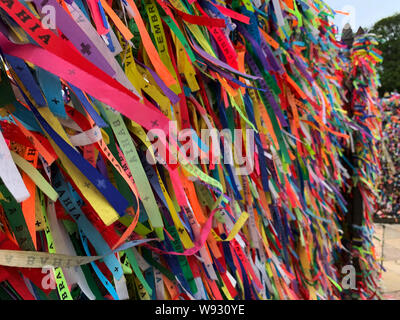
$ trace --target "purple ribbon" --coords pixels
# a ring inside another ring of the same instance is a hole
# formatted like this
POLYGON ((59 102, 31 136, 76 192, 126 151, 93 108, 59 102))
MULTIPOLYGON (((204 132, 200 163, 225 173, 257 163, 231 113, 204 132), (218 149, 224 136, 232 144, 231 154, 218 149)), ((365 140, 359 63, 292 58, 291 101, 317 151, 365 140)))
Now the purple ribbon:
POLYGON ((42 7, 46 5, 49 5, 55 8, 56 14, 55 20, 57 27, 71 42, 81 53, 82 55, 99 68, 105 72, 112 77, 115 75, 115 72, 108 62, 97 48, 84 32, 81 28, 59 4, 56 0, 33 0, 38 9, 39 13, 41 13, 42 7))
POLYGON ((205 59, 214 64, 230 71, 231 72, 243 77, 246 78, 253 80, 257 80, 261 78, 259 77, 246 74, 245 74, 233 68, 227 64, 213 57, 200 48, 195 42, 189 34, 189 38, 191 38, 191 43, 196 52, 205 59))
POLYGON ((159 76, 158 77, 157 73, 147 66, 135 59, 135 62, 139 65, 146 69, 147 69, 154 79, 157 84, 163 92, 168 98, 171 102, 172 104, 176 104, 180 99, 178 95, 177 95, 170 89, 169 89, 159 76))

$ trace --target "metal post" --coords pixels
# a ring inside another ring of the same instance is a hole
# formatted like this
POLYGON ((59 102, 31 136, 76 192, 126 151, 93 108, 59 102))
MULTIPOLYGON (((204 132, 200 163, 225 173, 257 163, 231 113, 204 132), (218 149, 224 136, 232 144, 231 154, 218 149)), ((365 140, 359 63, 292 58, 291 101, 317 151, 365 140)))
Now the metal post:
MULTIPOLYGON (((347 182, 351 191, 352 192, 346 192, 344 196, 347 202, 347 212, 344 221, 343 229, 344 233, 343 238, 343 244, 349 252, 343 254, 343 264, 346 265, 350 264, 354 266, 356 272, 359 271, 358 257, 353 257, 353 246, 361 246, 363 240, 357 238, 358 233, 353 226, 361 226, 363 221, 363 200, 359 188, 353 185, 352 179, 350 178, 347 182)), ((354 112, 352 102, 354 87, 350 78, 348 78, 344 85, 347 89, 347 104, 344 106, 350 118, 352 118, 354 112)), ((348 170, 350 177, 356 174, 356 159, 351 146, 345 150, 345 156, 351 164, 351 166, 344 162, 344 167, 348 170)), ((354 35, 350 25, 346 24, 342 33, 342 42, 346 45, 349 50, 348 54, 350 57, 350 51, 352 48, 354 40, 354 35)), ((352 299, 351 295, 351 291, 345 293, 345 299, 352 299)), ((360 35, 364 33, 361 27, 355 35, 360 35)), ((357 137, 353 135, 352 138, 355 143, 357 137)))

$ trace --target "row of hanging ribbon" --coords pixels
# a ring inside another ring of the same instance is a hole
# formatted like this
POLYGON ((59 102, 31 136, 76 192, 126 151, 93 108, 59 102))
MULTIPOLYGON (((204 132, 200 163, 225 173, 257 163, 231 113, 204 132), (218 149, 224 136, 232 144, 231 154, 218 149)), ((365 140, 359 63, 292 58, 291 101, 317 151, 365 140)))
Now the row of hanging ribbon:
MULTIPOLYGON (((321 0, 145 0, 141 1, 125 0, 0 0, 0 45, 1 51, 0 122, 0 299, 340 299, 342 272, 337 266, 338 252, 342 251, 341 238, 342 220, 347 209, 343 194, 349 175, 344 166, 343 149, 352 143, 351 134, 361 132, 366 149, 358 148, 362 162, 357 177, 363 184, 363 198, 368 205, 373 205, 377 131, 372 116, 380 111, 375 104, 377 80, 375 63, 380 59, 378 51, 356 46, 350 61, 343 54, 345 47, 338 41, 336 27, 329 21, 336 13, 321 0), (360 121, 351 119, 343 107, 346 99, 342 84, 361 67, 364 78, 355 81, 359 89, 360 121), (221 136, 210 143, 201 138, 204 130, 231 133, 232 139, 221 136), (171 122, 176 123, 176 132, 190 132, 182 142, 170 130, 171 122), (190 153, 198 153, 199 163, 188 160, 190 153), (212 151, 216 149, 221 152, 215 157, 212 151)), ((372 276, 360 283, 360 298, 374 297, 375 293, 372 276)), ((374 266, 374 257, 372 253, 364 259, 367 266, 374 266)), ((372 228, 369 220, 365 227, 368 235, 372 228)))

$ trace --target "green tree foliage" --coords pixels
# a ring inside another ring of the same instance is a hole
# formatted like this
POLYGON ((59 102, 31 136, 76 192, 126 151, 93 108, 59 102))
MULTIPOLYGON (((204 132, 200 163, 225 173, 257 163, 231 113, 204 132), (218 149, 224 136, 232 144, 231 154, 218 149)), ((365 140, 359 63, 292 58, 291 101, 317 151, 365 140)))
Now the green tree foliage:
POLYGON ((382 51, 384 61, 379 71, 381 78, 382 86, 380 89, 380 94, 382 95, 386 92, 392 92, 400 89, 400 13, 383 19, 377 22, 372 28, 371 32, 378 35, 380 43, 378 49, 382 51))

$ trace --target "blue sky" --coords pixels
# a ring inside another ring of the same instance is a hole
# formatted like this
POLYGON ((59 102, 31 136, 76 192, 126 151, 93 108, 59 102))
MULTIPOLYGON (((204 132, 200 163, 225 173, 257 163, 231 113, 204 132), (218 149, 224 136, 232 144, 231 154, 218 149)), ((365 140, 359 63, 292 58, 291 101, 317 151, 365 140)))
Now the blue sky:
POLYGON ((339 27, 340 31, 346 22, 350 22, 355 32, 360 26, 365 27, 371 27, 376 22, 383 18, 400 12, 400 0, 324 0, 332 9, 345 11, 351 13, 351 16, 347 17, 339 14, 336 16, 335 23, 339 27))

